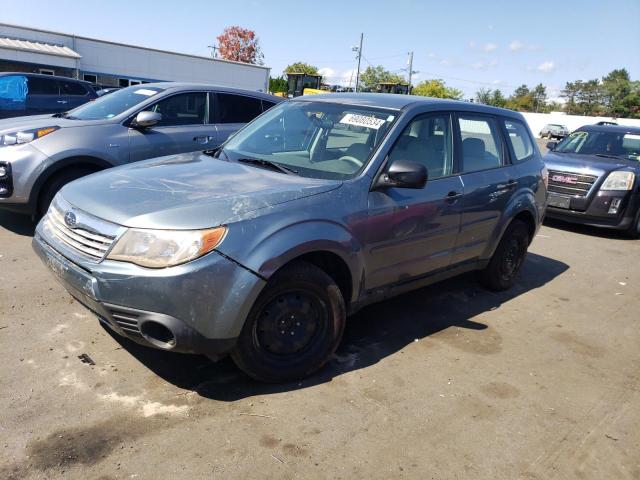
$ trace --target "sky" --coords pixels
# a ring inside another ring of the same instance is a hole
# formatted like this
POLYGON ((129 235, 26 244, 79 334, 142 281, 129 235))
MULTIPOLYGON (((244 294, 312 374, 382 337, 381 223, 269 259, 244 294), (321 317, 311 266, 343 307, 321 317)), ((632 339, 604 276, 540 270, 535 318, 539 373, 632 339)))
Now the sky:
POLYGON ((259 38, 266 65, 272 68, 272 76, 280 75, 287 65, 296 61, 304 61, 318 67, 328 83, 348 84, 356 67, 355 54, 352 50, 364 33, 362 69, 370 65, 381 65, 395 73, 406 74, 408 52, 413 51, 414 84, 424 79, 441 78, 450 86, 462 90, 466 98, 472 98, 479 88, 498 88, 508 95, 518 86, 544 84, 550 97, 556 99, 567 81, 599 78, 616 68, 626 68, 633 79, 640 80, 640 0, 563 0, 558 2, 502 0, 464 1, 396 0, 263 2, 255 0, 216 1, 116 0, 98 3, 63 0, 49 1, 31 0, 28 8, 15 8, 15 1, 0 0, 1 22, 29 26, 136 45, 200 55, 209 55, 216 38, 226 26, 237 25, 254 30, 259 38))

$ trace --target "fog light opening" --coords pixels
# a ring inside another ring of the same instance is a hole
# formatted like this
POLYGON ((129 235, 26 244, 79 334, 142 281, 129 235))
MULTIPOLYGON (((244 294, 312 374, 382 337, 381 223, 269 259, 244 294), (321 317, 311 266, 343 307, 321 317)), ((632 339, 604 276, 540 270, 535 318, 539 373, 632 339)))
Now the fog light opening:
POLYGON ((173 333, 170 329, 160 323, 152 321, 147 321, 140 326, 140 330, 143 336, 151 343, 161 348, 173 348, 176 343, 175 335, 173 333))
POLYGON ((610 214, 617 214, 621 203, 621 199, 619 198, 613 198, 611 201, 610 206, 608 212, 610 214))

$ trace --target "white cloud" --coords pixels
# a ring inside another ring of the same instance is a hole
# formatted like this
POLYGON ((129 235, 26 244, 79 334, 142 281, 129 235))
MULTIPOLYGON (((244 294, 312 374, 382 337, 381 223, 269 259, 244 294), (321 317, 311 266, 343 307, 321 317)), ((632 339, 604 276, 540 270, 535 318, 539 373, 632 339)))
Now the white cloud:
POLYGON ((497 79, 498 80, 493 80, 492 83, 494 85, 502 85, 504 83, 503 80, 497 79))
POLYGON ((497 62, 495 59, 488 62, 478 61, 471 64, 471 67, 476 70, 485 70, 485 69, 497 66, 497 62))
POLYGON ((482 62, 476 62, 472 64, 471 65, 472 68, 477 70, 481 70, 485 68, 485 64, 482 62))
POLYGON ((330 67, 323 67, 318 70, 323 77, 323 81, 329 84, 348 85, 351 80, 352 86, 355 81, 355 69, 351 69, 343 71, 338 71, 330 67))
POLYGON ((439 62, 441 66, 450 67, 454 65, 454 62, 448 59, 443 59, 439 62))
POLYGON ((493 43, 486 43, 483 48, 485 52, 491 52, 496 50, 500 47, 497 44, 493 43))
POLYGON ((470 41, 468 45, 469 45, 469 48, 473 49, 477 48, 475 47, 477 46, 475 41, 470 41))
POLYGON ((544 73, 548 73, 552 72, 555 68, 555 65, 553 61, 546 61, 537 66, 537 70, 544 73))
POLYGON ((428 58, 433 59, 437 58, 437 54, 433 52, 430 52, 427 56, 428 58))
POLYGON ((513 40, 509 45, 509 49, 514 52, 517 51, 521 50, 524 46, 525 45, 521 42, 517 40, 513 40))

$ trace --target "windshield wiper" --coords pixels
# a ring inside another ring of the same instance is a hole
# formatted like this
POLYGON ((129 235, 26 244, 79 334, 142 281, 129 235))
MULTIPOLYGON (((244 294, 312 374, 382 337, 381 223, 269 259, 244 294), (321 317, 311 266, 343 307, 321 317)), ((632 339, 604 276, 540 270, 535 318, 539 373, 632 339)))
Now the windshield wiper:
POLYGON ((278 163, 269 160, 250 158, 241 158, 236 161, 243 163, 252 164, 254 165, 271 168, 273 170, 281 172, 281 173, 297 175, 298 173, 297 171, 278 163))
POLYGON ((609 154, 604 154, 598 153, 594 155, 596 156, 605 158, 609 158, 621 160, 627 160, 627 158, 620 156, 609 154))
POLYGON ((62 113, 58 113, 51 115, 55 118, 63 118, 70 119, 72 120, 77 118, 72 116, 67 112, 60 112, 62 113))

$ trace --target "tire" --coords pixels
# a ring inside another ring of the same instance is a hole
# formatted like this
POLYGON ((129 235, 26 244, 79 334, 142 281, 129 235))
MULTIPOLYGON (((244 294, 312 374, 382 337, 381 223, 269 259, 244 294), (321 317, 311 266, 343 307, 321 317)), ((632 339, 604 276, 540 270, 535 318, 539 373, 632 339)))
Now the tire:
POLYGON ((634 220, 627 230, 625 231, 627 237, 633 239, 640 239, 640 208, 639 208, 634 220))
POLYGON ((94 172, 94 170, 79 168, 73 168, 54 174, 43 187, 39 195, 37 205, 37 215, 39 219, 46 213, 53 199, 59 190, 67 184, 75 180, 94 172))
POLYGON ((523 222, 519 220, 514 220, 509 226, 505 232, 487 267, 480 272, 480 281, 487 288, 494 291, 503 291, 512 287, 525 260, 529 243, 529 231, 527 225, 523 222))
POLYGON ((250 311, 231 356, 237 366, 252 378, 264 382, 287 382, 301 379, 320 369, 334 352, 341 340, 346 320, 346 306, 340 290, 332 278, 320 269, 306 262, 297 262, 274 274, 250 311))

